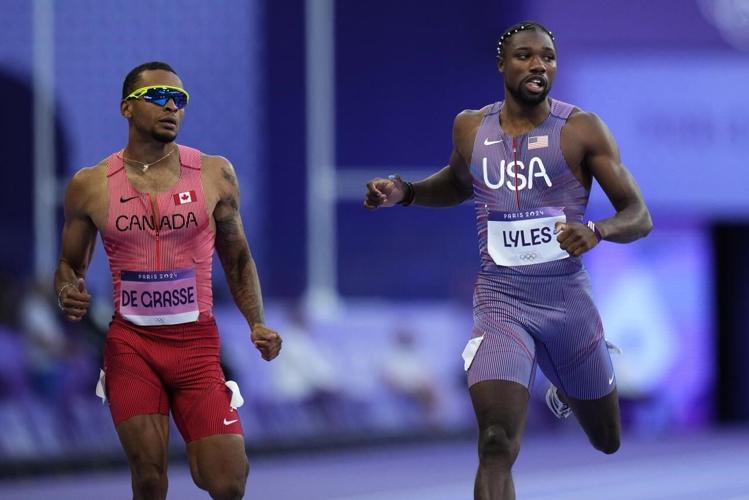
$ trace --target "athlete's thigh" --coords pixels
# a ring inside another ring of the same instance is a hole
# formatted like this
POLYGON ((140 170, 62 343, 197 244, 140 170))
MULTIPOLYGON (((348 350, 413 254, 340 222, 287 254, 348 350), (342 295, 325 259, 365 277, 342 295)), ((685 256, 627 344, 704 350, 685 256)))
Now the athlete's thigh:
POLYGON ((615 388, 605 396, 591 400, 584 400, 567 397, 567 402, 572 409, 579 423, 589 436, 600 436, 613 433, 618 436, 620 431, 620 415, 617 389, 615 388))
POLYGON ((563 302, 556 304, 557 308, 564 308, 565 314, 561 316, 550 316, 538 326, 538 331, 535 335, 537 360, 541 369, 550 381, 569 397, 581 400, 597 400, 609 394, 614 388, 613 366, 606 346, 601 318, 591 296, 586 274, 582 272, 566 278, 563 284, 563 302))
POLYGON ((467 349, 464 353, 471 398, 480 430, 493 426, 500 426, 511 436, 521 434, 526 415, 529 396, 529 389, 532 385, 535 373, 535 354, 533 338, 521 324, 507 320, 505 310, 501 307, 495 307, 488 313, 474 316, 473 338, 469 342, 469 346, 474 342, 473 349, 467 349))
POLYGON ((163 471, 166 471, 169 426, 168 425, 168 416, 155 414, 133 416, 116 426, 116 430, 131 466, 139 467, 148 466, 153 466, 163 471))
POLYGON ((191 472, 195 483, 203 489, 207 489, 210 483, 223 480, 234 481, 245 481, 249 468, 249 463, 247 458, 243 436, 238 434, 219 434, 192 441, 187 444, 187 451, 191 472))
POLYGON ((511 436, 521 434, 523 428, 527 412, 529 397, 529 391, 525 386, 516 382, 505 380, 486 380, 475 384, 470 387, 470 395, 480 430, 493 426, 500 426, 511 436))
POLYGON ((232 390, 227 386, 219 360, 218 344, 212 341, 204 345, 192 344, 189 352, 193 359, 188 369, 181 370, 180 376, 174 377, 171 387, 171 406, 176 426, 186 442, 190 443, 210 436, 226 434, 243 435, 243 430, 237 409, 241 404, 242 399, 236 384, 232 390))
POLYGON ((523 326, 517 323, 502 321, 488 321, 483 318, 474 320, 473 336, 466 347, 463 354, 469 387, 484 381, 496 380, 513 381, 527 388, 532 386, 535 375, 535 348, 533 339, 523 326))
POLYGON ((105 343, 104 354, 104 391, 109 402, 111 414, 116 427, 127 420, 137 416, 156 414, 167 416, 169 411, 169 402, 167 393, 161 378, 150 363, 145 360, 145 350, 147 346, 138 345, 116 337, 110 333, 105 343))

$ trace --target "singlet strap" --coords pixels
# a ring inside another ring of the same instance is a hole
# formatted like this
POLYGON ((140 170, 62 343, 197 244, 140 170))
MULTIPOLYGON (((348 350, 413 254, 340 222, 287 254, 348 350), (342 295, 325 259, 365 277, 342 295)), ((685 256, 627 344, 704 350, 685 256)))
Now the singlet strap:
POLYGON ((195 170, 200 170, 202 162, 201 159, 201 153, 199 150, 186 146, 178 145, 181 163, 184 167, 189 168, 195 170))
POLYGON ((551 112, 551 116, 552 115, 561 119, 566 120, 575 108, 575 106, 571 104, 561 101, 552 98, 551 112))
POLYGON ((111 154, 107 160, 107 174, 106 174, 108 178, 114 175, 119 172, 124 170, 124 162, 121 155, 122 150, 111 154))

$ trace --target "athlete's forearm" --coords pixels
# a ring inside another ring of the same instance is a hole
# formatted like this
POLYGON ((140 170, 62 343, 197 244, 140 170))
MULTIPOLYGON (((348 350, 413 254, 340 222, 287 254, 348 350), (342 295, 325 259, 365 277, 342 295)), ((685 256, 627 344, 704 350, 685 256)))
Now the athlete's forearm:
MULTIPOLYGON (((233 299, 251 328, 256 324, 265 322, 261 289, 256 267, 237 212, 233 212, 228 218, 216 221, 216 239, 215 244, 233 299)), ((236 211, 236 200, 232 205, 236 211)))
POLYGON ((54 278, 54 284, 55 294, 58 295, 60 291, 64 286, 69 284, 72 285, 77 286, 78 279, 84 277, 83 273, 78 274, 67 261, 61 258, 59 261, 54 278))
POLYGON ((96 238, 96 228, 88 217, 79 217, 65 222, 61 240, 61 252, 54 278, 55 292, 59 293, 60 289, 67 283, 77 284, 78 278, 84 278, 94 253, 96 238))
POLYGON ((461 204, 464 201, 472 196, 472 190, 462 184, 449 165, 425 179, 413 183, 414 195, 414 200, 412 204, 429 207, 449 207, 461 204))
POLYGON ((604 240, 620 243, 626 243, 634 241, 647 235, 652 230, 652 220, 649 212, 644 203, 636 203, 627 207, 620 211, 612 217, 595 222, 596 226, 599 230, 604 240))
POLYGON ((239 251, 235 257, 223 263, 228 284, 233 298, 240 311, 246 319, 251 328, 260 323, 264 323, 264 310, 260 283, 254 260, 247 245, 239 251))

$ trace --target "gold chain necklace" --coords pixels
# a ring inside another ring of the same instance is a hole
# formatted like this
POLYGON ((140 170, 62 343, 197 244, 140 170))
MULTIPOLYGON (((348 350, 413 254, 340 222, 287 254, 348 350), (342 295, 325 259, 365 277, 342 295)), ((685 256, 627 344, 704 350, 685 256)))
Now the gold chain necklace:
POLYGON ((122 159, 127 162, 136 163, 142 165, 142 171, 145 173, 148 168, 153 165, 163 160, 169 156, 174 152, 175 148, 174 148, 160 158, 152 162, 148 163, 141 162, 136 160, 126 158, 122 154, 122 159))

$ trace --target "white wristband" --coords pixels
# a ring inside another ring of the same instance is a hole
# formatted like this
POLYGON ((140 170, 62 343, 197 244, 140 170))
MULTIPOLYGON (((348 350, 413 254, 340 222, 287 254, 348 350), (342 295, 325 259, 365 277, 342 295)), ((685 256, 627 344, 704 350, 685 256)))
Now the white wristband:
POLYGON ((602 235, 600 231, 592 220, 587 221, 587 227, 593 232, 598 242, 602 241, 602 235))
POLYGON ((58 292, 57 296, 57 300, 58 306, 60 310, 64 310, 64 308, 61 301, 61 297, 62 293, 66 288, 71 287, 76 287, 76 284, 68 282, 63 285, 58 292))

